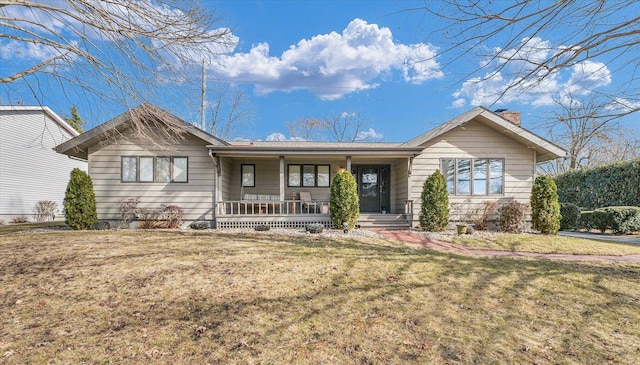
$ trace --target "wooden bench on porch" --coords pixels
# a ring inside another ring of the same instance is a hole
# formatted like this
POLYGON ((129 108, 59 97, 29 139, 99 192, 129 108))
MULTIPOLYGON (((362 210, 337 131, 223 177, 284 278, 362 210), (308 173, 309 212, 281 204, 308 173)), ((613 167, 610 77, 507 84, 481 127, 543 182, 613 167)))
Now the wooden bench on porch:
POLYGON ((279 195, 268 194, 264 194, 244 193, 243 198, 241 202, 244 206, 245 214, 279 214, 281 210, 281 201, 279 195))

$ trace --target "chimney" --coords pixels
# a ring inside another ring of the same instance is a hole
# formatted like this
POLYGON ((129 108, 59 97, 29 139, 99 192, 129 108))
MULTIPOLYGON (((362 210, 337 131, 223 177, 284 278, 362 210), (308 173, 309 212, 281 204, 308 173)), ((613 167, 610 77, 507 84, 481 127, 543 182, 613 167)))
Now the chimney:
POLYGON ((521 114, 520 112, 512 111, 508 111, 505 109, 500 109, 495 112, 503 118, 512 123, 518 126, 521 126, 521 114))

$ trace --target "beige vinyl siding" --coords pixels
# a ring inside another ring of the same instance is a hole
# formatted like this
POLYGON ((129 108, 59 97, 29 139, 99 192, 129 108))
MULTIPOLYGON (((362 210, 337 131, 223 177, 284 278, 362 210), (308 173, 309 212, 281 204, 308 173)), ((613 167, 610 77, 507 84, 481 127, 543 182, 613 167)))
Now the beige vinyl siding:
POLYGON ((525 203, 529 202, 535 168, 533 151, 509 137, 490 128, 477 121, 472 121, 460 127, 456 128, 425 144, 425 152, 414 158, 410 183, 410 198, 414 203, 414 221, 418 220, 420 209, 420 197, 424 182, 436 169, 440 169, 440 161, 444 158, 499 158, 504 159, 504 195, 466 196, 449 196, 450 203, 461 202, 471 199, 472 204, 480 204, 484 201, 489 200, 503 201, 512 198, 525 203))
POLYGON ((407 159, 401 159, 394 162, 391 169, 391 184, 392 188, 391 195, 391 199, 392 213, 404 213, 405 206, 404 205, 408 197, 408 173, 407 169, 408 163, 407 159))
POLYGON ((93 147, 89 149, 89 169, 93 181, 99 219, 112 220, 118 220, 121 200, 138 197, 140 201, 140 208, 159 208, 163 205, 177 205, 185 211, 184 222, 213 219, 214 166, 208 154, 205 142, 193 136, 190 136, 176 144, 168 147, 164 150, 151 150, 141 146, 139 142, 130 138, 122 138, 102 148, 93 147), (188 183, 127 183, 121 182, 121 156, 163 156, 188 157, 188 183))
POLYGON ((77 168, 87 171, 87 162, 74 160, 53 151, 53 147, 73 137, 71 133, 62 127, 40 108, 26 107, 31 110, 23 110, 18 107, 11 109, 0 110, 0 220, 7 222, 18 216, 25 216, 31 220, 35 204, 43 199, 57 202, 57 214, 62 215, 64 197, 71 170, 77 168))
POLYGON ((231 174, 233 163, 230 158, 221 158, 222 172, 220 179, 220 187, 221 191, 220 195, 220 199, 224 201, 227 200, 232 200, 232 172, 231 174))

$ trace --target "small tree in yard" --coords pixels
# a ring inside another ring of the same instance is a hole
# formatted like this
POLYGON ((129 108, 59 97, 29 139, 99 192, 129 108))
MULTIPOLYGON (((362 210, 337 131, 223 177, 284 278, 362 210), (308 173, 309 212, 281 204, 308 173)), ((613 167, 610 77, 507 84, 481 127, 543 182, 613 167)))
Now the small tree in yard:
POLYGON ((67 187, 64 200, 65 218, 65 223, 70 227, 74 229, 89 229, 97 220, 96 204, 92 181, 88 174, 78 168, 74 168, 70 175, 70 180, 67 187))
POLYGON ((421 210, 419 218, 421 229, 428 231, 440 231, 444 230, 449 221, 449 205, 448 196, 445 179, 438 169, 434 173, 427 178, 423 186, 423 190, 421 196, 421 210))
POLYGON ((561 216, 560 211, 560 205, 558 201, 558 193, 556 184, 550 176, 545 175, 536 177, 533 185, 530 202, 531 207, 532 225, 534 229, 539 231, 544 234, 557 234, 560 227, 561 216))
POLYGON ((336 175, 333 180, 331 187, 330 208, 331 220, 335 228, 342 228, 345 221, 348 229, 353 229, 359 217, 359 202, 357 190, 357 184, 354 178, 349 171, 342 169, 336 175))

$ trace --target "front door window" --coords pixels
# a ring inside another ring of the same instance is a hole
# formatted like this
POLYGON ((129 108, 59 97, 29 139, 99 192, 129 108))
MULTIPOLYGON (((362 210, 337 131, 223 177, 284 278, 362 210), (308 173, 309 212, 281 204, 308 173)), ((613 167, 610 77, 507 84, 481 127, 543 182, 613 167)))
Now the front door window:
POLYGON ((386 209, 389 201, 388 187, 389 175, 389 167, 384 165, 380 166, 355 166, 354 172, 358 185, 358 189, 361 212, 379 213, 386 209))

